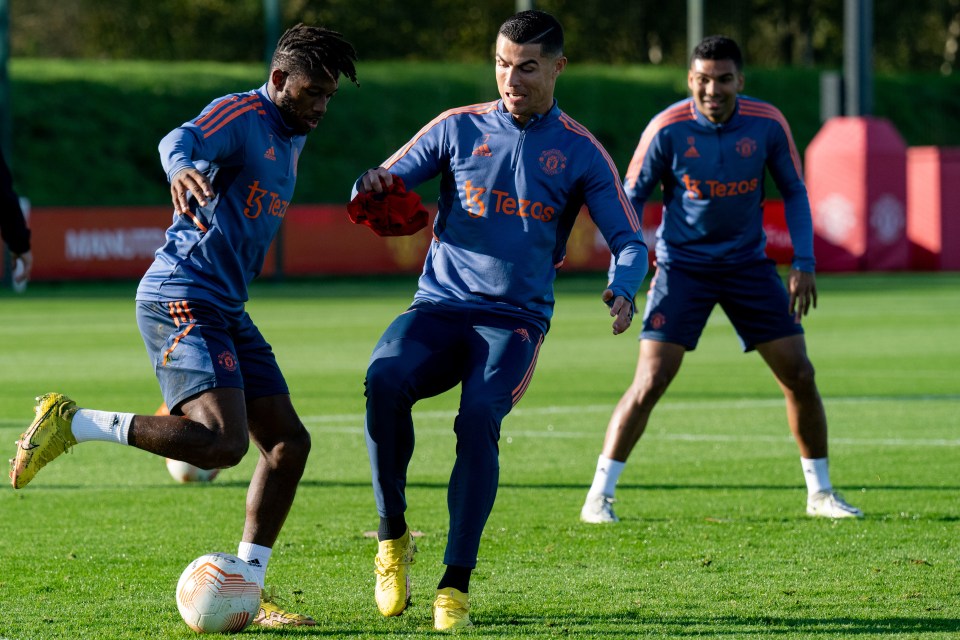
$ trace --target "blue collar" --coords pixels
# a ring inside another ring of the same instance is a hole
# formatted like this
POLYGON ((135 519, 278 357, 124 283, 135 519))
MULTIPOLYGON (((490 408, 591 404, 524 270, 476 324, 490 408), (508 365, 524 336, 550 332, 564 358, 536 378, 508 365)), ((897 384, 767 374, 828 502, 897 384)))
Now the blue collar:
POLYGON ((503 119, 508 121, 515 127, 519 129, 526 130, 539 126, 543 123, 557 119, 561 112, 555 97, 551 107, 545 114, 533 114, 525 126, 521 127, 506 109, 502 99, 498 100, 498 111, 503 119))
POLYGON ((709 129, 719 131, 735 127, 739 123, 740 117, 740 100, 739 95, 732 114, 728 120, 722 123, 715 123, 711 121, 697 109, 695 100, 690 98, 693 111, 694 111, 697 123, 709 129))
POLYGON ((298 135, 294 131, 285 121, 280 111, 274 102, 270 99, 266 83, 254 91, 259 97, 269 121, 279 134, 292 138, 298 135))

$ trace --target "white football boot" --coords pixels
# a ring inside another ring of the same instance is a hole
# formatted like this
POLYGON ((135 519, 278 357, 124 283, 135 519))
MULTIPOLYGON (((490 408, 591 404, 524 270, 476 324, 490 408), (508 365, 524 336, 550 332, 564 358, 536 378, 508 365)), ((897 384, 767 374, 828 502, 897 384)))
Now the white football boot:
POLYGON ((844 518, 862 518, 863 514, 861 510, 847 503, 837 491, 829 490, 815 493, 808 497, 807 507, 806 511, 808 516, 831 518, 835 519, 844 518))
POLYGON ((588 493, 587 497, 581 511, 580 518, 582 522, 594 524, 606 524, 619 522, 619 519, 614 512, 612 505, 615 501, 613 497, 602 493, 592 494, 588 493))

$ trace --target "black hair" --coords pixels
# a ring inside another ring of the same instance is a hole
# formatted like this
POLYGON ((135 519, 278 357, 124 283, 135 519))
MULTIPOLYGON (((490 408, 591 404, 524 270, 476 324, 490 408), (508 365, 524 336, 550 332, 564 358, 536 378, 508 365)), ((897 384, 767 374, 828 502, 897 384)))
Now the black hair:
POLYGON ((346 41, 340 33, 322 27, 310 26, 300 23, 289 29, 280 37, 271 62, 271 68, 278 68, 292 76, 305 75, 310 76, 322 69, 332 80, 338 80, 341 73, 359 87, 356 75, 355 63, 357 55, 353 45, 346 41))
POLYGON ((528 10, 517 13, 502 24, 498 32, 498 34, 517 44, 540 44, 542 55, 552 57, 563 55, 564 38, 562 27, 557 19, 548 13, 537 10, 528 10))
POLYGON ((733 39, 720 35, 713 35, 705 38, 697 45, 692 54, 690 62, 692 66, 693 61, 698 59, 705 60, 731 60, 735 65, 738 71, 741 71, 743 67, 743 61, 741 52, 739 47, 733 39))

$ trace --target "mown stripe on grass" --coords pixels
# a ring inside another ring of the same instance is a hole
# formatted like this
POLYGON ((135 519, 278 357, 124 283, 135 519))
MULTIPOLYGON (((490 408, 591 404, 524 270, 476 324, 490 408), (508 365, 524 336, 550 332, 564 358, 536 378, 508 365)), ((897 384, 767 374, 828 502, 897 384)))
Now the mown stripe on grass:
MULTIPOLYGON (((713 409, 732 409, 743 410, 782 407, 783 399, 751 399, 665 402, 657 406, 657 411, 701 411, 713 409)), ((667 440, 688 441, 743 442, 793 442, 791 435, 771 435, 664 433, 651 430, 647 437, 667 440)), ((960 439, 926 438, 856 438, 831 436, 831 443, 868 446, 883 446, 960 447, 960 439)), ((302 416, 303 421, 312 431, 334 433, 362 433, 364 414, 341 414, 302 416)), ((960 394, 941 395, 882 397, 867 396, 824 399, 827 405, 877 403, 931 402, 960 402, 960 394)), ((590 404, 523 408, 514 409, 510 415, 515 417, 578 414, 608 414, 612 409, 611 405, 590 404)), ((554 438, 574 438, 595 439, 600 437, 596 430, 580 431, 557 430, 548 424, 543 430, 505 430, 509 437, 554 438)), ((414 419, 420 421, 444 420, 452 422, 457 412, 449 410, 428 411, 414 411, 414 419)), ((416 427, 419 435, 436 435, 450 433, 450 427, 431 428, 422 426, 416 427)))

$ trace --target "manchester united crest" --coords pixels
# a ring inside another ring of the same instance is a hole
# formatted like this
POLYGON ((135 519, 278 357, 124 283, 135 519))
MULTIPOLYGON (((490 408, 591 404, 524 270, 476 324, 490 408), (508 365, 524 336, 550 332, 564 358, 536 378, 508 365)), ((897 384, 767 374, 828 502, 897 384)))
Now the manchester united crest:
POLYGON ((756 141, 748 137, 744 137, 737 141, 735 149, 739 155, 744 158, 749 158, 757 151, 757 145, 756 141))
POLYGON ((237 362, 233 354, 227 350, 218 355, 218 364, 224 369, 231 372, 235 371, 237 367, 237 362))
POLYGON ((544 150, 539 157, 540 168, 548 175, 556 175, 560 173, 566 168, 567 160, 563 153, 556 149, 544 150))

